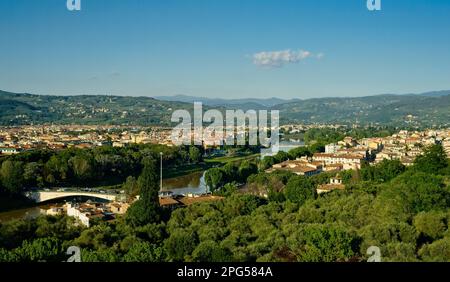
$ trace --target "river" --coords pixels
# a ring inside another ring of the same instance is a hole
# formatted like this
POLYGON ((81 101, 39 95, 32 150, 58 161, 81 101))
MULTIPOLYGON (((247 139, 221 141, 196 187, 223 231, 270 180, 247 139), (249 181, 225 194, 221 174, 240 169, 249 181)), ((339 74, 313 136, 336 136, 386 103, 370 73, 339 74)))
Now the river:
MULTIPOLYGON (((197 172, 186 175, 168 179, 163 179, 163 191, 172 191, 175 195, 199 194, 203 194, 209 191, 205 183, 204 178, 204 171, 197 172)), ((51 206, 64 204, 68 199, 67 199, 52 202, 51 204, 47 203, 38 206, 27 208, 14 210, 6 212, 0 212, 0 223, 8 221, 15 219, 30 218, 34 218, 40 215, 42 209, 49 209, 51 206)), ((85 197, 78 199, 72 197, 71 201, 86 201, 85 197)))
POLYGON ((177 177, 163 180, 163 191, 171 191, 175 194, 179 195, 196 194, 204 194, 209 191, 204 179, 205 171, 201 171, 193 173, 186 175, 177 177))

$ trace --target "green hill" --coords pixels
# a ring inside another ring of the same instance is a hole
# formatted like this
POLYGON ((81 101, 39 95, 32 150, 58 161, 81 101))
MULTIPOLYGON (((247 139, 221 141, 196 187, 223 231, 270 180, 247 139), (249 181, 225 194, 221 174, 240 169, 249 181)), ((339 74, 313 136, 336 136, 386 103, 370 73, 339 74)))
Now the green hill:
POLYGON ((1 113, 0 120, 0 125, 12 125, 31 124, 48 123, 52 122, 66 124, 72 123, 79 124, 122 124, 141 125, 156 124, 169 125, 172 111, 175 109, 186 109, 191 110, 192 105, 186 103, 161 101, 148 97, 130 97, 98 95, 90 96, 86 95, 78 96, 53 96, 26 94, 19 94, 2 91, 0 91, 0 109, 1 113))
MULTIPOLYGON (((148 97, 132 97, 99 95, 57 96, 26 94, 22 94, 0 91, 0 125, 16 125, 49 123, 74 124, 118 124, 141 125, 170 125, 170 119, 173 111, 179 109, 186 109, 192 111, 193 103, 173 101, 163 101, 148 97)), ((278 100, 282 104, 272 105, 272 109, 280 110, 281 123, 329 123, 350 124, 359 123, 363 125, 381 125, 446 126, 450 125, 450 91, 440 91, 421 94, 391 95, 382 95, 362 97, 330 98, 321 98, 302 100, 297 99, 288 101, 278 100)), ((246 110, 247 100, 245 104, 215 106, 214 107, 246 110)), ((268 107, 255 105, 255 110, 265 109, 268 107)), ((205 110, 213 106, 203 106, 205 110)))

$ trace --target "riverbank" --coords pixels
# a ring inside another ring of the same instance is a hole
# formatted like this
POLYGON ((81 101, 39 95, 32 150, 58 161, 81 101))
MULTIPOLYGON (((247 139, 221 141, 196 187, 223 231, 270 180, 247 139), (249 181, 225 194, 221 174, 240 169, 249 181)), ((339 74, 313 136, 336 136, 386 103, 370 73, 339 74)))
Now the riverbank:
POLYGON ((204 162, 196 164, 189 164, 177 167, 167 168, 163 170, 163 179, 168 179, 182 176, 190 174, 197 172, 203 171, 216 166, 222 166, 230 162, 237 162, 245 160, 249 160, 254 159, 260 156, 258 152, 257 154, 246 155, 240 156, 226 156, 210 158, 205 158, 204 162))
POLYGON ((21 209, 28 208, 35 206, 36 204, 27 198, 23 196, 14 196, 0 195, 0 212, 4 212, 13 210, 17 209, 21 209))
POLYGON ((245 155, 241 156, 225 156, 208 159, 205 159, 206 164, 207 163, 220 164, 224 165, 231 162, 237 162, 247 160, 251 160, 259 157, 260 155, 260 153, 256 153, 256 154, 245 155))

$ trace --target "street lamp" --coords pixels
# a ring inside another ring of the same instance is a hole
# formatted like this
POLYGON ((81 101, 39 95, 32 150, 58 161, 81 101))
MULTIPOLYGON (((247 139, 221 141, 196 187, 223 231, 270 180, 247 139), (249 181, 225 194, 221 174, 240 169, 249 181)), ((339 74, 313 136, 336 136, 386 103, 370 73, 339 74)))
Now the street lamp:
POLYGON ((160 191, 161 193, 163 189, 162 178, 162 162, 163 154, 164 153, 160 152, 160 191))

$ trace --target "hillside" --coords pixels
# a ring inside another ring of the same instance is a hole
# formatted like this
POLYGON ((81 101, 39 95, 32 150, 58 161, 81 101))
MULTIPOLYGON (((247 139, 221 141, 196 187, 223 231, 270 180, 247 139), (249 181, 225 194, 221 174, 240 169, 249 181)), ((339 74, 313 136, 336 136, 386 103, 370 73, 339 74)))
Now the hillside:
POLYGON ((322 98, 291 102, 275 106, 276 109, 280 110, 280 115, 285 122, 297 122, 312 123, 316 122, 325 123, 345 123, 350 124, 354 123, 369 124, 386 124, 402 126, 406 125, 429 126, 438 125, 445 126, 450 124, 450 95, 418 95, 410 94, 408 95, 382 95, 353 98, 322 98))
MULTIPOLYGON (((421 126, 450 126, 450 91, 440 91, 420 94, 392 95, 391 94, 362 97, 332 98, 319 98, 302 100, 262 99, 222 100, 210 99, 203 108, 206 110, 211 107, 222 109, 275 109, 280 110, 281 123, 331 123, 350 124, 359 123, 363 125, 375 124, 404 126, 408 125, 421 126)), ((0 125, 41 124, 39 123, 118 124, 145 125, 170 125, 170 120, 173 110, 182 109, 192 110, 192 102, 198 98, 186 96, 184 102, 176 101, 165 101, 147 97, 108 96, 104 95, 56 96, 25 94, 20 94, 0 91, 0 125)), ((174 99, 181 98, 175 95, 174 99)))
POLYGON ((186 103, 161 101, 148 97, 128 97, 99 95, 91 96, 53 96, 26 94, 19 94, 2 91, 0 91, 0 125, 13 125, 30 124, 49 123, 53 122, 66 124, 70 123, 83 124, 135 124, 139 125, 154 124, 170 125, 171 112, 175 109, 191 109, 192 105, 186 103))

